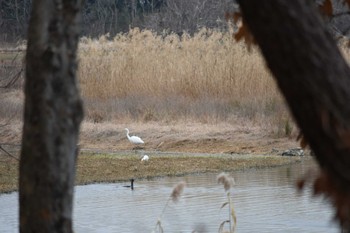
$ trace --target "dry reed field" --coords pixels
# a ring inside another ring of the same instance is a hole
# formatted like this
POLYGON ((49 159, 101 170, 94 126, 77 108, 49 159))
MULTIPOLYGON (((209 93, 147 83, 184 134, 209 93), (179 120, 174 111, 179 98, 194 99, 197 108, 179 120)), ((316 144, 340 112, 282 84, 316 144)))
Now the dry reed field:
MULTIPOLYGON (((82 38, 79 45, 79 82, 85 108, 85 118, 81 129, 79 149, 90 149, 94 153, 123 153, 133 148, 126 137, 124 128, 129 128, 132 135, 140 136, 145 142, 144 150, 152 156, 152 151, 210 153, 229 155, 241 154, 248 155, 272 155, 269 160, 250 160, 252 167, 279 165, 286 162, 285 158, 276 155, 282 151, 298 145, 296 141, 287 136, 295 136, 297 130, 280 95, 272 77, 269 73, 257 48, 248 53, 244 44, 235 42, 232 37, 232 32, 226 32, 204 29, 192 36, 185 34, 181 36, 174 34, 159 35, 147 30, 131 29, 129 33, 117 35, 114 39, 104 35, 98 39, 82 38)), ((153 158, 146 166, 153 171, 150 175, 134 163, 140 160, 137 156, 122 159, 114 156, 83 156, 79 158, 78 171, 78 183, 124 180, 139 174, 137 178, 157 176, 186 174, 192 172, 214 172, 240 168, 248 166, 246 162, 241 163, 222 157, 183 157, 180 164, 177 156, 161 157, 153 158), (91 171, 102 166, 105 172, 101 177, 91 171), (115 163, 125 166, 118 170, 122 173, 116 176, 115 163), (181 167, 172 165, 175 160, 181 167), (173 170, 163 164, 170 164, 173 170), (155 169, 161 167, 170 171, 155 169), (94 174, 89 177, 85 174, 94 174)), ((0 144, 17 156, 21 138, 24 95, 23 96, 23 80, 14 86, 0 89, 0 144)), ((10 159, 11 163, 3 163, 0 188, 7 191, 15 189, 17 170, 17 162, 10 159)), ((0 153, 2 159, 9 159, 0 153)))
MULTIPOLYGON (((298 132, 271 75, 267 70, 258 49, 254 48, 249 53, 244 43, 236 43, 232 36, 232 31, 223 32, 215 30, 203 29, 192 36, 188 35, 166 34, 160 35, 148 30, 141 31, 135 28, 124 34, 111 38, 106 35, 97 39, 81 38, 78 55, 79 61, 78 75, 85 108, 85 116, 80 139, 82 148, 95 148, 105 150, 123 150, 132 148, 125 136, 124 128, 128 128, 146 141, 145 149, 170 151, 223 153, 268 153, 273 149, 283 150, 297 143, 284 136, 294 137, 298 132)), ((20 144, 21 137, 24 95, 23 96, 23 77, 15 85, 0 89, 0 144, 20 144)), ((10 56, 2 54, 0 60, 4 63, 8 63, 21 56, 17 54, 10 56)), ((341 43, 342 51, 346 59, 350 60, 348 47, 341 43)), ((7 83, 6 77, 1 77, 2 85, 7 83)), ((25 50, 25 45, 21 45, 21 50, 25 50)))
POLYGON ((159 35, 147 30, 132 29, 129 33, 117 35, 114 39, 104 35, 98 39, 81 38, 79 57, 80 63, 79 76, 81 88, 85 101, 88 120, 98 122, 111 120, 144 122, 153 121, 173 122, 184 120, 192 120, 204 123, 229 122, 237 118, 243 118, 249 121, 267 123, 272 129, 275 124, 279 129, 290 120, 282 99, 271 76, 267 70, 259 53, 256 49, 249 53, 244 44, 235 42, 232 37, 232 32, 222 32, 214 30, 203 29, 193 36, 186 34, 179 36, 175 34, 159 35))
MULTIPOLYGON (((233 40, 231 31, 223 32, 215 30, 203 29, 192 36, 185 34, 181 36, 174 34, 159 35, 147 30, 141 31, 135 27, 125 34, 120 34, 113 38, 102 36, 98 39, 81 38, 79 49, 79 68, 78 73, 81 90, 85 106, 85 121, 94 123, 113 122, 127 123, 140 122, 194 122, 214 124, 225 122, 235 124, 238 119, 260 125, 279 135, 291 134, 292 122, 281 97, 270 74, 266 69, 263 61, 257 49, 249 53, 243 43, 238 43, 233 40)), ((14 88, 1 89, 0 112, 0 119, 6 119, 11 118, 21 120, 23 114, 20 110, 23 105, 22 80, 21 79, 14 88)))

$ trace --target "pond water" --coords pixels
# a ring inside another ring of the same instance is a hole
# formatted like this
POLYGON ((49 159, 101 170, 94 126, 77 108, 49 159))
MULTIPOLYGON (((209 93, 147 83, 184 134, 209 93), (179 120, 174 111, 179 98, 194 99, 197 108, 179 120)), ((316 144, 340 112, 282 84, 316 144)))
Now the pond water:
MULTIPOLYGON (((181 181, 185 181, 187 185, 178 203, 169 202, 161 220, 164 232, 191 232, 195 229, 199 232, 218 232, 219 224, 228 218, 228 207, 220 208, 227 199, 226 194, 222 185, 217 184, 216 178, 217 174, 198 174, 181 177, 169 177, 146 180, 135 180, 135 190, 123 187, 129 183, 105 184, 96 184, 76 187, 75 191, 74 212, 74 232, 84 233, 149 232, 153 230, 156 223, 174 186, 181 181)), ((274 168, 239 171, 229 173, 235 177, 236 185, 230 190, 237 217, 237 227, 236 232, 240 233, 257 232, 261 233, 284 232, 321 232, 334 233, 339 232, 335 223, 331 221, 333 214, 331 206, 320 198, 311 198, 311 191, 307 189, 300 194, 295 189, 295 180, 312 165, 309 160, 294 165, 274 168)), ((18 193, 0 195, 0 232, 17 232, 18 222, 18 193)))

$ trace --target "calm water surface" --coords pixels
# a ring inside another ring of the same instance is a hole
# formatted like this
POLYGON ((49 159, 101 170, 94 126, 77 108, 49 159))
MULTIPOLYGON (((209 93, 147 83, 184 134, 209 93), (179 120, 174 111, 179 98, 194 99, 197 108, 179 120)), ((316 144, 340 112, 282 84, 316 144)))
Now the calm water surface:
MULTIPOLYGON (((112 184, 98 184, 83 186, 77 186, 75 190, 74 213, 74 226, 75 232, 84 233, 148 232, 152 231, 174 186, 181 181, 186 181, 187 185, 178 203, 170 203, 166 209, 162 219, 162 224, 165 232, 192 232, 195 228, 199 232, 217 232, 221 222, 228 218, 228 208, 220 209, 221 205, 227 200, 225 192, 222 186, 217 184, 216 179, 217 174, 200 174, 181 177, 171 177, 148 180, 136 180, 134 191, 122 186, 128 183, 112 184)), ((279 232, 313 232, 338 233, 337 226, 332 221, 332 210, 328 204, 320 198, 311 198, 310 190, 305 190, 302 194, 298 194, 294 187, 295 179, 305 172, 310 166, 310 162, 306 161, 292 166, 275 168, 242 171, 230 173, 235 177, 236 184, 231 191, 238 222, 237 229, 238 233, 264 232, 268 233, 279 232)), ((18 220, 18 193, 0 195, 0 232, 17 232, 18 220)))

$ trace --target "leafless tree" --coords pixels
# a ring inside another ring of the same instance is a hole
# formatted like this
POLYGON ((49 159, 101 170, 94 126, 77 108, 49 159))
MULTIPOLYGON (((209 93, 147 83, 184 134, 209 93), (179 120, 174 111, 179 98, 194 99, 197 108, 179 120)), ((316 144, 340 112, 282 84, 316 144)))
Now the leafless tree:
POLYGON ((148 16, 145 21, 145 27, 155 29, 153 30, 160 31, 166 29, 170 31, 180 33, 184 31, 192 34, 193 33, 204 27, 222 29, 227 26, 225 19, 225 12, 233 10, 235 4, 229 0, 220 1, 220 3, 214 0, 167 0, 165 3, 163 8, 157 13, 148 16))
POLYGON ((250 0, 239 0, 244 19, 261 49, 268 66, 272 72, 306 140, 310 145, 321 168, 322 173, 314 182, 314 193, 323 194, 331 200, 336 210, 336 217, 345 232, 350 232, 350 123, 350 68, 342 56, 334 40, 325 26, 313 1, 295 0, 291 1, 279 0, 270 1, 250 0))
POLYGON ((80 15, 82 4, 82 0, 57 0, 53 1, 39 0, 34 0, 28 34, 28 43, 26 59, 25 101, 24 112, 24 120, 20 164, 19 198, 20 208, 20 232, 49 232, 72 233, 72 224, 73 191, 75 176, 75 170, 79 129, 83 114, 82 104, 77 87, 76 71, 77 67, 76 54, 80 25, 80 15))
POLYGON ((25 37, 25 33, 27 29, 30 9, 31 9, 32 0, 0 0, 0 41, 16 41, 21 39, 25 37))

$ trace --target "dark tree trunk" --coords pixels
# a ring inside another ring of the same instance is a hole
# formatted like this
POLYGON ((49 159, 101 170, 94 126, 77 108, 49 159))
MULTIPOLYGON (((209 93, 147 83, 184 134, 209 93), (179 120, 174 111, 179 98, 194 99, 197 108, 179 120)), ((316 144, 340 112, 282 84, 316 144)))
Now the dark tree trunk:
POLYGON ((315 183, 315 191, 324 193, 331 198, 337 209, 336 215, 345 229, 349 228, 350 218, 350 70, 335 43, 327 31, 317 10, 311 1, 299 0, 288 1, 284 0, 265 1, 257 0, 239 0, 244 18, 262 51, 264 57, 289 105, 290 109, 309 144, 314 152, 323 172, 327 178, 315 183))
POLYGON ((78 0, 58 0, 52 1, 34 0, 28 34, 28 43, 26 59, 25 103, 23 132, 20 165, 19 199, 20 203, 20 232, 68 232, 72 232, 72 204, 79 129, 83 115, 82 104, 77 87, 76 71, 77 67, 76 54, 78 39, 80 11, 82 2, 78 0))

